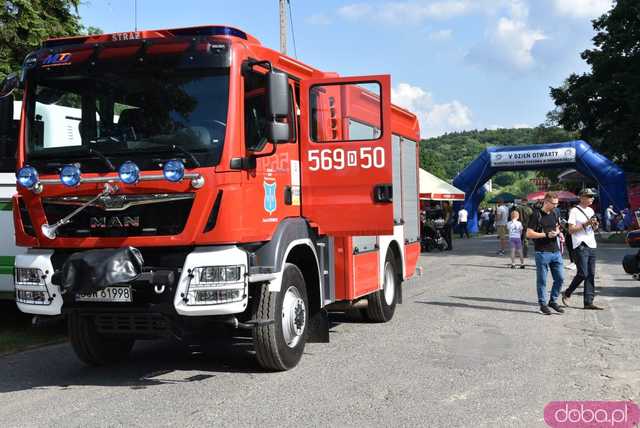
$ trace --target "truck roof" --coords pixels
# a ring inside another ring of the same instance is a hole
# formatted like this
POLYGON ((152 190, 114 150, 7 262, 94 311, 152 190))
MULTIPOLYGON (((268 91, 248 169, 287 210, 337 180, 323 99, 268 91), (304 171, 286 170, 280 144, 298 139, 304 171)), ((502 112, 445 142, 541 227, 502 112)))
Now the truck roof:
POLYGON ((236 37, 247 41, 252 44, 261 44, 258 39, 241 30, 234 27, 223 25, 205 25, 170 29, 149 30, 120 32, 104 34, 53 38, 43 41, 42 48, 51 48, 61 46, 89 44, 103 43, 121 41, 150 39, 157 38, 184 37, 221 36, 236 37))

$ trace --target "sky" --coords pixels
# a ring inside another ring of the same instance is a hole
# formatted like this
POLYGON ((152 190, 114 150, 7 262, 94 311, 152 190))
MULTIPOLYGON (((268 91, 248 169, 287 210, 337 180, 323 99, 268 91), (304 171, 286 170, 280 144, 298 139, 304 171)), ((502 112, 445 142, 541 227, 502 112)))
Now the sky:
MULTIPOLYGON (((338 72, 342 77, 390 73, 392 80, 392 101, 412 111, 419 116, 422 136, 426 138, 461 130, 533 127, 545 122, 546 114, 554 107, 548 88, 559 86, 572 72, 581 73, 589 70, 579 55, 582 51, 591 47, 594 33, 591 21, 611 8, 613 0, 346 0, 290 0, 293 31, 289 22, 288 54, 321 70, 338 72)), ((243 0, 232 2, 221 0, 137 0, 137 28, 141 30, 210 24, 225 24, 237 27, 256 37, 266 46, 279 50, 279 25, 278 0, 243 0)), ((83 0, 79 13, 85 26, 95 26, 107 33, 133 30, 136 25, 134 0, 83 0)))

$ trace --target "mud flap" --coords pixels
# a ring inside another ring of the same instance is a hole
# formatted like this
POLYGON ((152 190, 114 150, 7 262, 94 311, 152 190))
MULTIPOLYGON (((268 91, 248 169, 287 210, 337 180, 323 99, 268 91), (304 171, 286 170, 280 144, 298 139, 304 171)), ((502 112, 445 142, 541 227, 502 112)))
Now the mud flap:
POLYGON ((330 343, 329 334, 329 325, 328 312, 324 309, 319 309, 309 320, 309 327, 307 339, 307 343, 330 343))

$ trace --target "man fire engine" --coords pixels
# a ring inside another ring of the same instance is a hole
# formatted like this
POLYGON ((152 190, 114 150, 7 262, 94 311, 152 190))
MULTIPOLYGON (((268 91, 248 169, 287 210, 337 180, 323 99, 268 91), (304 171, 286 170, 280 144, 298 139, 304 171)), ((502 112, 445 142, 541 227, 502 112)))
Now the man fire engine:
POLYGON ((23 89, 17 159, 18 194, 12 198, 16 242, 29 250, 15 258, 16 301, 21 311, 40 316, 66 316, 70 341, 79 359, 94 366, 125 359, 136 339, 174 336, 191 343, 226 329, 250 330, 259 365, 272 370, 287 370, 297 365, 307 341, 328 341, 327 312, 359 308, 371 322, 390 321, 401 298, 401 282, 414 274, 419 253, 417 169, 418 124, 415 115, 390 104, 390 76, 341 77, 320 71, 263 46, 254 37, 229 26, 198 27, 53 39, 26 57, 20 76, 11 76, 3 82, 3 111, 10 111, 12 89, 23 89), (67 133, 78 138, 61 138, 55 124, 45 123, 42 105, 63 107, 75 112, 67 133))

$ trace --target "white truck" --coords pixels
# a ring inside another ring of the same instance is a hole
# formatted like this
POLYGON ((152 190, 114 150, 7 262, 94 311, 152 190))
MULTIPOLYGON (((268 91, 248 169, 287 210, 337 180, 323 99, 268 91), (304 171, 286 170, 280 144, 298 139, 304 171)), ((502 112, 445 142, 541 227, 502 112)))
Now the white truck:
MULTIPOLYGON (((12 140, 12 144, 0 145, 0 232, 0 284, 0 300, 14 300, 13 270, 15 255, 26 253, 26 248, 15 246, 15 240, 11 199, 16 190, 16 153, 17 131, 22 105, 22 101, 14 101, 13 106, 14 126, 0 137, 12 140)), ((43 143, 45 147, 80 145, 81 141, 79 128, 81 110, 76 108, 36 103, 36 113, 42 123, 44 138, 43 143)))

